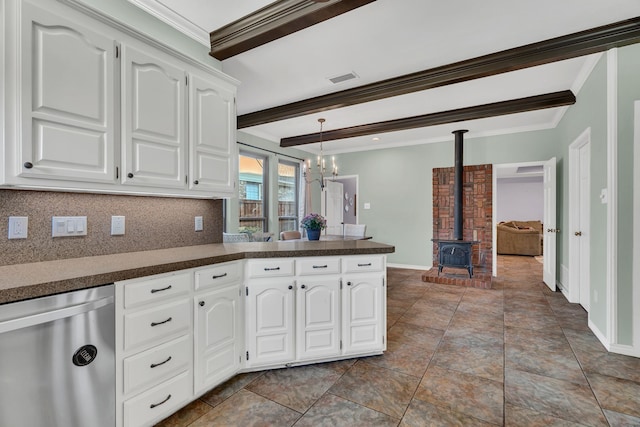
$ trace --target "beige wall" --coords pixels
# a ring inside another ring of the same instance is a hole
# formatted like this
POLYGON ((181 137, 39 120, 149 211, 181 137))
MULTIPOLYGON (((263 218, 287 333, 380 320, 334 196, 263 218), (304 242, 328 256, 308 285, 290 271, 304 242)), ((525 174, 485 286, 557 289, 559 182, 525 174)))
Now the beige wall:
POLYGON ((147 250, 196 245, 222 242, 223 219, 222 214, 222 200, 210 200, 73 193, 9 190, 0 190, 0 265, 5 265, 147 250), (51 238, 51 216, 87 216, 87 236, 51 238), (8 239, 8 216, 28 216, 28 239, 8 239), (126 219, 126 234, 122 236, 110 236, 111 215, 124 215, 126 219), (203 216, 204 228, 202 232, 194 232, 194 216, 203 216))

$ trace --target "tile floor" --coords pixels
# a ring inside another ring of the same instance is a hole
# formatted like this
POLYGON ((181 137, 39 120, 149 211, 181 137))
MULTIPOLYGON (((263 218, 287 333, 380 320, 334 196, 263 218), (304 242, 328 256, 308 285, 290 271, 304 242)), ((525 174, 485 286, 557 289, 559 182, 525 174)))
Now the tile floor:
POLYGON ((161 426, 430 426, 607 426, 640 426, 640 359, 608 353, 587 327, 587 315, 579 305, 569 304, 560 292, 551 293, 541 281, 542 265, 532 257, 502 256, 498 258, 499 274, 492 291, 421 282, 421 270, 388 269, 388 350, 381 356, 238 375, 163 421, 161 426))

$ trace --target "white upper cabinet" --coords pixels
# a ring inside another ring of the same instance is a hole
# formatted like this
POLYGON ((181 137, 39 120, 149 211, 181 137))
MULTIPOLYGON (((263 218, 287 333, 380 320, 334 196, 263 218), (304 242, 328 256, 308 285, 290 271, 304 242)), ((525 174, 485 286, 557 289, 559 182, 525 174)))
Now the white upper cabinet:
POLYGON ((0 111, 5 121, 0 120, 0 187, 5 186, 53 190, 208 198, 233 196, 236 190, 237 163, 235 98, 237 81, 215 69, 136 31, 125 22, 120 22, 90 6, 53 0, 4 0, 1 7, 0 72, 0 99, 4 104, 0 111))
POLYGON ((22 53, 20 67, 22 113, 18 116, 16 152, 13 157, 15 174, 22 177, 52 177, 63 180, 77 180, 93 182, 115 182, 115 153, 114 149, 115 123, 115 96, 114 76, 115 44, 113 39, 27 3, 23 3, 21 29, 19 46, 22 53))
POLYGON ((237 157, 235 139, 236 128, 235 95, 235 89, 224 86, 212 79, 193 74, 189 78, 189 121, 190 177, 189 188, 193 190, 220 193, 232 193, 235 188, 237 157))
POLYGON ((122 58, 122 97, 123 101, 122 118, 123 135, 122 154, 123 163, 122 182, 126 184, 156 186, 174 188, 186 188, 186 149, 187 145, 185 120, 186 114, 185 102, 186 74, 184 70, 175 66, 168 62, 129 46, 124 46, 122 58))

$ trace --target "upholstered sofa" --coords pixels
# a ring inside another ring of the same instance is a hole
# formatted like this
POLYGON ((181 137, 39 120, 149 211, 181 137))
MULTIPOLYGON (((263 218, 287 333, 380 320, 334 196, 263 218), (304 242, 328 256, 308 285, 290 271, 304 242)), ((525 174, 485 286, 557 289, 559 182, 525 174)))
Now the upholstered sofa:
POLYGON ((500 254, 537 256, 542 254, 542 238, 543 224, 539 221, 508 221, 499 223, 497 227, 497 253, 500 254))

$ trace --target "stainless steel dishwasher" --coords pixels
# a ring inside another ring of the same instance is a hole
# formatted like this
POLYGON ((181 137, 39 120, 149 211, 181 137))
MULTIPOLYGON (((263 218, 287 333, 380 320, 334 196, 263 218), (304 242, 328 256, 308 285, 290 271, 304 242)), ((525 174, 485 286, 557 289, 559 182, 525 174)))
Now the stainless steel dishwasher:
POLYGON ((115 423, 115 370, 114 351, 115 339, 114 284, 13 303, 0 305, 0 427, 77 427, 98 426, 113 427, 115 423))

